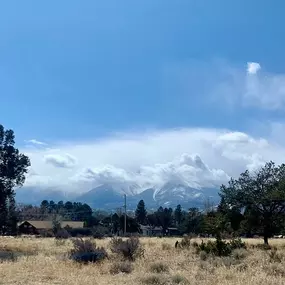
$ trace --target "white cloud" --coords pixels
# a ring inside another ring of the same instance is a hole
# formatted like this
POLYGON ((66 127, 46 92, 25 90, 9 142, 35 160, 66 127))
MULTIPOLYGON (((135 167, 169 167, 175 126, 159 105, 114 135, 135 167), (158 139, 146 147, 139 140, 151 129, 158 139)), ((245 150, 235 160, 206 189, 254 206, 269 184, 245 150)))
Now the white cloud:
POLYGON ((273 137, 263 138, 257 138, 245 133, 218 129, 205 129, 193 128, 193 129, 159 130, 143 133, 127 133, 92 142, 57 145, 52 149, 37 149, 32 151, 28 149, 24 151, 30 156, 34 173, 27 178, 27 186, 40 185, 41 178, 43 188, 50 186, 56 187, 67 191, 87 191, 98 184, 109 183, 119 188, 127 185, 130 191, 140 191, 145 187, 161 185, 168 182, 183 182, 194 187, 218 187, 221 183, 225 183, 230 176, 237 176, 247 168, 252 170, 262 165, 267 161, 273 160, 280 164, 285 154, 285 148, 277 144, 273 137))
POLYGON ((253 108, 270 111, 284 110, 285 106, 285 73, 280 73, 268 72, 265 67, 261 68, 261 63, 253 62, 248 62, 246 67, 243 65, 238 66, 224 61, 213 61, 207 64, 192 62, 169 65, 165 72, 166 89, 173 93, 173 105, 178 104, 181 109, 186 105, 198 104, 199 107, 205 106, 212 107, 214 102, 216 109, 219 105, 223 111, 229 110, 230 111, 238 110, 242 108, 253 108))
POLYGON ((247 65, 247 73, 250 74, 256 74, 261 68, 260 64, 255 62, 248 62, 247 65))
POLYGON ((44 146, 47 145, 46 143, 39 141, 35 139, 29 139, 31 140, 27 140, 24 142, 36 145, 44 146))
POLYGON ((67 168, 71 168, 75 166, 76 164, 76 159, 72 156, 66 153, 62 154, 50 154, 44 155, 44 159, 45 163, 53 165, 55 167, 67 168))

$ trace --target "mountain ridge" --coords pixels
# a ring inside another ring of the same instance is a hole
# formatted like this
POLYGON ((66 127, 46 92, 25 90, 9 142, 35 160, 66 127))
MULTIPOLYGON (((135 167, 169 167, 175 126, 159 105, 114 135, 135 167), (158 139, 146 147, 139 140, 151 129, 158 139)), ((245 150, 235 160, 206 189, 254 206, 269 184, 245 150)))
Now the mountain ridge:
POLYGON ((86 203, 93 208, 114 210, 122 207, 124 202, 124 194, 127 194, 127 207, 130 209, 135 209, 139 200, 144 200, 147 208, 149 209, 156 208, 160 206, 167 207, 174 207, 179 204, 184 207, 196 207, 200 208, 204 206, 205 203, 209 198, 214 205, 219 202, 218 190, 215 188, 204 188, 198 189, 190 187, 182 183, 167 183, 159 188, 153 188, 151 187, 139 192, 131 191, 127 188, 125 192, 123 187, 115 187, 110 184, 103 184, 93 188, 86 192, 78 194, 72 193, 66 193, 58 189, 49 188, 45 190, 38 190, 37 188, 27 187, 20 188, 16 192, 16 202, 20 203, 38 205, 40 204, 42 200, 54 200, 55 202, 64 201, 68 201, 86 203))

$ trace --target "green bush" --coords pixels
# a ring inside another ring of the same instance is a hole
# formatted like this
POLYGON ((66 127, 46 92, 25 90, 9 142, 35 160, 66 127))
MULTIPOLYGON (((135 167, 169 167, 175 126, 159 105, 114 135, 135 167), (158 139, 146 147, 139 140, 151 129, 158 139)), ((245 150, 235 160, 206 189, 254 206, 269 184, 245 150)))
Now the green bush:
POLYGON ((240 238, 235 238, 237 239, 232 239, 230 242, 230 246, 232 250, 237 249, 246 249, 247 247, 246 248, 246 243, 241 240, 240 238))
POLYGON ((201 244, 197 245, 196 246, 197 253, 200 253, 202 251, 206 253, 206 254, 210 254, 216 256, 227 256, 231 255, 233 250, 242 248, 245 249, 246 247, 245 243, 244 243, 239 239, 234 239, 229 242, 224 241, 220 238, 219 237, 214 241, 207 241, 207 243, 202 242, 201 244))
POLYGON ((115 237, 111 239, 110 246, 111 251, 116 254, 121 255, 122 257, 131 261, 133 261, 138 258, 144 256, 144 251, 143 246, 142 246, 138 237, 131 237, 125 240, 121 239, 123 238, 117 238, 115 237))

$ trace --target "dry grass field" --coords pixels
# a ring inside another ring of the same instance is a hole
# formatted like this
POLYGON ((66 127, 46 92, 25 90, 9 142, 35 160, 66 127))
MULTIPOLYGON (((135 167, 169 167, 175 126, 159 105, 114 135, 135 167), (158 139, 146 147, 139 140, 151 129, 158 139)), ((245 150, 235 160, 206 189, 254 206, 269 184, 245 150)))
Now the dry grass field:
MULTIPOLYGON (((174 249, 176 239, 152 238, 140 238, 145 250, 145 258, 138 259, 132 264, 133 270, 130 274, 122 273, 116 274, 114 269, 119 260, 110 254, 110 258, 99 263, 80 264, 66 259, 66 254, 72 247, 72 242, 68 240, 61 244, 50 238, 18 238, 0 237, 0 250, 11 250, 26 253, 13 261, 1 261, 0 266, 0 284, 51 285, 60 284, 77 285, 81 284, 88 285, 132 285, 136 284, 157 285, 166 284, 213 285, 228 285, 232 284, 249 285, 285 285, 285 240, 270 240, 271 244, 278 249, 275 255, 267 251, 254 248, 254 244, 261 244, 263 240, 246 240, 249 246, 247 251, 235 252, 232 257, 215 258, 196 255, 194 248, 186 249, 174 249)), ((96 240, 97 244, 108 249, 110 239, 96 240)))

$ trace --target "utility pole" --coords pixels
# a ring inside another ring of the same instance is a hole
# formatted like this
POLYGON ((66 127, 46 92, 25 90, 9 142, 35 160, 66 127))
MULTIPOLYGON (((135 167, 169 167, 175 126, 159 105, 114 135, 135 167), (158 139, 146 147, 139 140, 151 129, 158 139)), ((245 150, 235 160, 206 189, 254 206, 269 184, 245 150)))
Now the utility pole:
POLYGON ((127 218, 127 209, 126 198, 126 194, 124 194, 124 236, 126 236, 126 232, 127 218))

